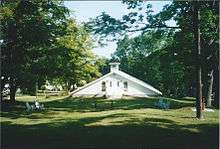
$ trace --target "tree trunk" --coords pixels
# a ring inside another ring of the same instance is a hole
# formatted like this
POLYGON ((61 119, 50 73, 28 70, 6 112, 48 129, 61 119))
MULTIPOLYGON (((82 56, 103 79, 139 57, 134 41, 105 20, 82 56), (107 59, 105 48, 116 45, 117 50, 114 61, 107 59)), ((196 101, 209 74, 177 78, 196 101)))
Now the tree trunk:
POLYGON ((197 60, 196 70, 197 70, 196 87, 197 85, 196 100, 196 117, 199 119, 203 118, 202 113, 201 105, 202 103, 202 75, 201 58, 201 49, 200 32, 200 16, 199 5, 199 1, 197 1, 193 3, 194 20, 193 25, 194 23, 194 34, 196 46, 197 60))
POLYGON ((211 70, 209 74, 208 72, 207 84, 207 88, 206 101, 206 106, 209 107, 211 106, 211 98, 212 94, 213 82, 213 70, 211 70))
MULTIPOLYGON (((219 101, 220 97, 219 94, 219 90, 217 91, 215 92, 214 101, 214 106, 218 108, 220 107, 220 102, 219 101)), ((219 89, 219 87, 217 88, 219 89)))
POLYGON ((10 101, 13 103, 15 103, 15 96, 17 88, 16 83, 13 78, 10 78, 10 84, 9 82, 10 92, 10 101))
POLYGON ((15 103, 15 99, 16 91, 17 90, 16 86, 12 86, 10 89, 10 101, 13 103, 15 103))
POLYGON ((213 84, 214 84, 213 88, 214 86, 214 91, 215 95, 214 96, 214 100, 213 105, 218 108, 219 108, 219 98, 220 100, 219 91, 219 69, 220 71, 219 67, 220 69, 219 65, 218 68, 215 69, 213 75, 214 79, 213 84))
POLYGON ((5 83, 4 79, 1 79, 1 83, 0 81, 1 87, 0 85, 1 89, 0 101, 2 104, 3 96, 3 91, 5 84, 5 83))
POLYGON ((1 90, 0 99, 0 103, 2 103, 3 97, 3 92, 1 90))

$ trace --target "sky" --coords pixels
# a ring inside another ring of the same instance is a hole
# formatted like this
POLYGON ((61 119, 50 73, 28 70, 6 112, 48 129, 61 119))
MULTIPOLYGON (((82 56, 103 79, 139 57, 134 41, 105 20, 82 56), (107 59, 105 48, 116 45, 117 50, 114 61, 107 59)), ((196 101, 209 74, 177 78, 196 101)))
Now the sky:
MULTIPOLYGON (((121 1, 66 1, 65 0, 64 5, 69 8, 71 12, 71 16, 75 18, 79 23, 81 22, 85 22, 89 21, 89 18, 94 18, 99 15, 103 12, 105 12, 111 16, 116 18, 119 19, 124 15, 130 12, 127 8, 127 5, 122 3, 121 1)), ((96 55, 108 58, 111 58, 111 54, 115 51, 117 47, 116 42, 108 42, 106 47, 101 47, 97 45, 97 47, 93 49, 93 51, 96 55)), ((156 13, 162 10, 163 6, 172 2, 170 1, 150 1, 147 3, 151 3, 153 11, 156 13)))

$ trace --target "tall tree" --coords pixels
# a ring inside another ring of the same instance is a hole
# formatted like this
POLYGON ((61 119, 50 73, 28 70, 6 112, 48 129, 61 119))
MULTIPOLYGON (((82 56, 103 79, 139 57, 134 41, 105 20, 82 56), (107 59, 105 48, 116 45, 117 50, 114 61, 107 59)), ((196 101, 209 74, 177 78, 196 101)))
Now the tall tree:
MULTIPOLYGON (((43 71, 37 72, 41 61, 46 58, 49 53, 47 53, 47 49, 51 47, 59 36, 65 35, 66 21, 66 17, 68 14, 68 9, 63 6, 62 2, 52 1, 31 1, 23 0, 21 1, 1 1, 1 40, 2 41, 1 48, 1 66, 2 64, 1 71, 1 83, 5 83, 1 86, 4 86, 8 82, 10 86, 10 97, 11 101, 15 102, 15 95, 17 88, 27 85, 29 81, 36 80, 41 76, 46 75, 43 71)), ((1 91, 2 94, 2 88, 1 91)))
MULTIPOLYGON (((154 15, 152 14, 151 5, 147 5, 141 1, 122 1, 128 5, 128 9, 134 9, 133 12, 123 16, 121 20, 115 19, 105 13, 99 16, 91 23, 94 28, 94 32, 97 34, 101 34, 101 38, 112 36, 116 38, 129 32, 137 32, 139 31, 143 33, 147 32, 153 28, 159 31, 163 30, 169 32, 176 28, 176 34, 173 36, 182 35, 181 40, 174 40, 175 42, 178 41, 175 48, 179 47, 178 54, 184 54, 182 58, 183 62, 187 64, 193 71, 195 68, 195 66, 201 66, 198 61, 195 61, 193 57, 197 56, 198 52, 196 53, 195 49, 199 49, 195 47, 198 46, 195 41, 196 36, 193 36, 194 30, 194 23, 192 22, 194 14, 194 11, 192 11, 193 6, 193 2, 185 1, 180 2, 176 1, 172 2, 172 4, 164 6, 162 11, 154 15), (166 22, 172 19, 176 21, 176 26, 168 26, 166 22), (145 13, 143 14, 143 9, 144 7, 145 13)), ((215 1, 211 2, 205 1, 200 2, 201 16, 200 28, 201 36, 201 42, 198 44, 204 49, 202 54, 199 57, 199 61, 206 61, 209 55, 216 55, 218 49, 214 48, 213 50, 210 50, 212 45, 218 44, 218 34, 219 30, 218 23, 219 18, 218 15, 218 2, 215 1)), ((197 99, 201 99, 201 92, 197 95, 197 99)), ((197 84, 197 89, 199 92, 201 86, 197 84)), ((191 76, 198 77, 195 73, 191 76)), ((200 107, 197 107, 197 111, 199 112, 200 107)), ((206 68, 208 66, 203 63, 203 64, 206 68)), ((196 82, 201 82, 200 80, 196 82)), ((197 102, 201 100, 197 100, 197 102)), ((198 106, 201 104, 197 104, 198 106)), ((200 71, 200 69, 197 70, 200 71)))
POLYGON ((64 85, 67 90, 71 90, 71 87, 83 85, 85 82, 89 82, 94 79, 101 75, 98 70, 98 66, 94 64, 97 62, 96 57, 92 51, 93 45, 93 41, 92 39, 89 31, 85 25, 78 25, 74 19, 70 19, 67 23, 67 33, 63 36, 58 39, 53 54, 49 57, 51 57, 51 62, 54 63, 59 66, 56 70, 56 75, 51 77, 52 80, 55 80, 64 85))
POLYGON ((117 47, 116 51, 113 55, 113 59, 118 58, 121 64, 121 69, 144 81, 149 83, 162 91, 164 96, 179 97, 185 96, 188 94, 187 91, 188 86, 187 85, 191 80, 189 73, 187 71, 187 66, 183 64, 179 59, 177 53, 173 49, 170 44, 173 43, 173 39, 172 34, 167 34, 165 31, 162 35, 155 31, 152 31, 142 35, 132 38, 128 38, 128 36, 121 40, 117 43, 117 47))
POLYGON ((202 108, 201 110, 202 104, 202 74, 201 57, 202 59, 201 52, 201 48, 200 27, 200 11, 199 2, 194 2, 193 5, 193 9, 194 19, 193 23, 194 27, 194 34, 196 46, 197 58, 197 79, 196 77, 197 83, 197 89, 196 104, 196 108, 197 114, 196 112, 196 117, 200 119, 202 118, 202 108))
POLYGON ((40 85, 44 84, 46 80, 53 84, 62 84, 67 90, 74 89, 75 86, 79 86, 94 79, 99 76, 98 67, 95 63, 97 62, 96 57, 91 50, 93 47, 93 41, 86 25, 78 25, 74 19, 68 19, 68 9, 64 7, 63 2, 53 1, 18 1, 14 3, 5 1, 3 4, 2 14, 3 14, 1 27, 3 28, 2 32, 3 36, 2 53, 1 61, 3 66, 1 71, 4 72, 1 77, 4 82, 3 86, 8 83, 10 84, 10 99, 15 102, 15 94, 17 87, 21 88, 24 93, 35 94, 36 81, 40 85), (13 34, 15 30, 17 34, 13 34))

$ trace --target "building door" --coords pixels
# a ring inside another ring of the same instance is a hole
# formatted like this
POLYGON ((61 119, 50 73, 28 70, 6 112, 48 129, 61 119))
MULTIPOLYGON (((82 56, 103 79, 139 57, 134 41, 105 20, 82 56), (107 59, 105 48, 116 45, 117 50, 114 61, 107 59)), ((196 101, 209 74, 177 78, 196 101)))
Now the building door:
POLYGON ((116 79, 112 79, 111 81, 110 79, 109 86, 109 91, 108 92, 109 96, 111 96, 113 98, 120 98, 122 95, 122 90, 123 92, 122 88, 122 84, 123 85, 120 80, 116 79))

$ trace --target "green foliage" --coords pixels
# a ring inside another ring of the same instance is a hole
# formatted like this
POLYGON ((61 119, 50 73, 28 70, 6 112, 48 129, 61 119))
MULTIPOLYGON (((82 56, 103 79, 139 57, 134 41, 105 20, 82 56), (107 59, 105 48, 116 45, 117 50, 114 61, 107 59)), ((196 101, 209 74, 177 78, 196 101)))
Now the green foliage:
POLYGON ((1 14, 1 46, 2 50, 1 61, 1 77, 2 87, 3 89, 5 84, 9 83, 11 89, 21 88, 24 93, 35 94, 36 84, 37 82, 39 87, 45 84, 46 80, 53 84, 60 84, 69 90, 72 86, 81 85, 94 79, 101 75, 98 71, 99 67, 95 65, 96 61, 96 56, 92 53, 93 43, 90 33, 86 25, 78 25, 74 19, 68 19, 69 13, 68 8, 64 7, 63 2, 57 1, 45 1, 18 1, 14 2, 6 1, 2 2, 1 14))
MULTIPOLYGON (((148 82, 162 90, 167 96, 172 94, 176 96, 186 95, 195 95, 195 83, 196 79, 195 66, 199 63, 197 59, 195 39, 193 33, 194 29, 193 20, 192 2, 184 1, 174 1, 170 4, 165 6, 162 11, 156 14, 152 14, 152 6, 146 2, 140 0, 136 1, 130 0, 132 1, 123 1, 132 11, 128 14, 123 16, 122 19, 115 19, 104 13, 99 16, 89 23, 93 27, 94 33, 98 35, 103 42, 105 37, 106 38, 120 39, 115 56, 118 56, 122 62, 122 68, 126 71, 131 73, 137 77, 148 82), (166 46, 162 46, 163 32, 172 37, 166 46), (129 39, 125 36, 134 32, 144 34, 132 39, 129 39), (167 22, 173 20, 176 22, 176 26, 168 26, 167 22), (155 29, 159 36, 157 38, 153 37, 155 33, 151 31, 155 29), (146 34, 151 34, 151 38, 146 38, 142 36, 146 34), (153 43, 157 47, 152 47, 153 43), (155 39, 159 42, 154 42, 155 39), (143 42, 145 38, 147 41, 143 42), (158 48, 162 50, 157 51, 158 48), (174 54, 176 55, 174 59, 174 54), (155 82, 151 80, 156 80, 155 82)), ((203 71, 205 77, 206 73, 212 69, 217 69, 219 61, 218 57, 219 53, 218 47, 219 43, 219 35, 218 37, 219 29, 218 25, 219 19, 219 7, 218 2, 205 1, 198 3, 201 11, 201 20, 200 24, 201 28, 201 38, 203 71)))
MULTIPOLYGON (((172 14, 166 19, 174 19, 177 23, 181 30, 177 31, 174 36, 175 43, 169 48, 174 49, 179 49, 175 51, 178 55, 178 59, 185 67, 185 74, 187 71, 187 80, 189 88, 195 87, 196 78, 195 67, 196 65, 201 64, 197 58, 195 39, 193 33, 195 28, 192 23, 193 17, 192 6, 192 2, 173 2, 171 5, 166 7, 162 12, 157 15, 159 16, 165 14, 172 14)), ((208 88, 206 87, 208 76, 207 78, 207 74, 212 70, 216 70, 219 61, 218 57, 219 51, 218 47, 219 43, 219 36, 218 38, 219 29, 218 24, 219 20, 219 16, 218 2, 200 2, 198 4, 200 9, 201 17, 200 25, 201 33, 201 51, 202 53, 201 58, 202 72, 204 97, 208 88)), ((215 84, 214 88, 218 88, 215 84)), ((216 89, 214 93, 218 92, 216 89)), ((214 79, 217 80, 216 76, 214 79)))
POLYGON ((98 65, 95 65, 96 61, 95 55, 93 54, 91 50, 93 47, 93 42, 89 32, 85 25, 77 25, 75 20, 71 19, 67 22, 67 34, 61 37, 57 40, 56 47, 54 50, 54 55, 50 55, 51 57, 51 65, 53 62, 53 65, 58 66, 58 69, 55 69, 55 72, 51 78, 52 78, 52 82, 56 82, 62 84, 68 89, 70 89, 70 87, 75 85, 79 86, 83 85, 87 82, 89 82, 94 79, 100 76, 100 74, 98 70, 98 65))
POLYGON ((95 65, 98 66, 98 69, 101 74, 104 75, 110 72, 109 67, 109 60, 107 58, 103 57, 98 57, 96 60, 95 65))
POLYGON ((63 6, 62 2, 52 1, 17 1, 13 2, 7 1, 2 1, 1 18, 1 38, 2 42, 1 47, 2 48, 1 63, 2 64, 1 71, 2 72, 1 79, 3 79, 4 84, 10 83, 10 88, 16 89, 17 87, 26 88, 32 88, 33 84, 40 78, 45 77, 50 69, 48 66, 46 71, 43 63, 49 54, 48 51, 53 45, 56 40, 56 38, 65 34, 66 22, 65 24, 66 17, 68 14, 68 10, 63 6))
POLYGON ((174 41, 171 36, 165 32, 159 33, 155 31, 151 31, 143 35, 133 38, 126 37, 118 42, 118 46, 115 53, 114 52, 113 59, 118 58, 121 63, 120 67, 124 71, 152 85, 162 91, 164 95, 169 96, 182 96, 187 94, 187 85, 183 82, 187 82, 186 77, 187 73, 185 71, 184 65, 179 62, 176 57, 175 52, 170 50, 167 46, 174 41))

